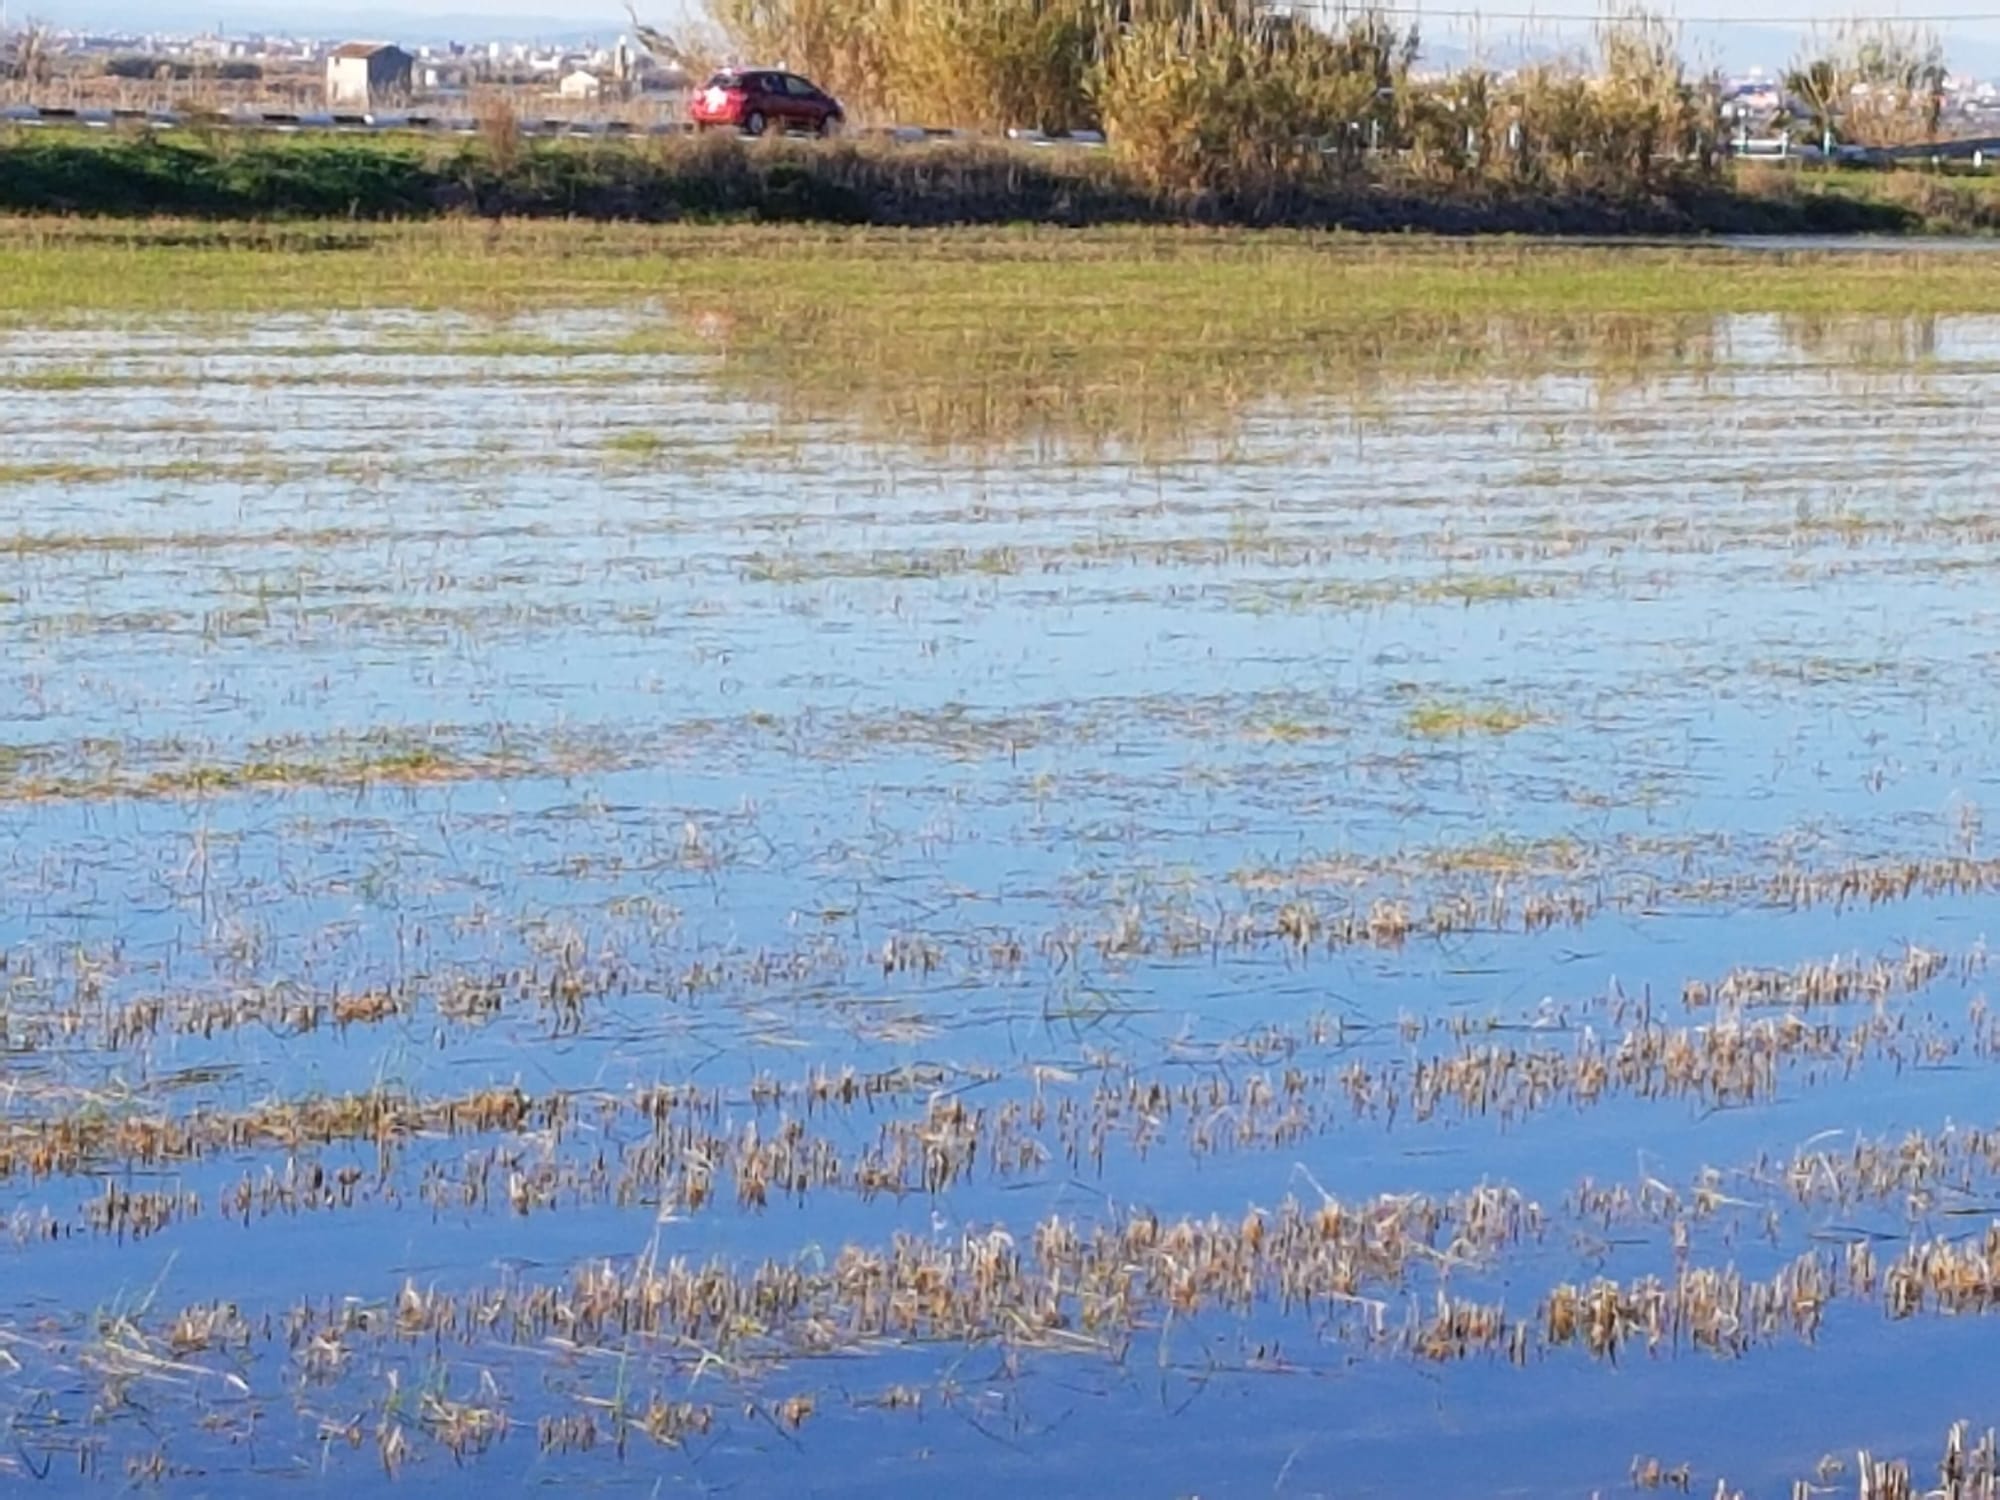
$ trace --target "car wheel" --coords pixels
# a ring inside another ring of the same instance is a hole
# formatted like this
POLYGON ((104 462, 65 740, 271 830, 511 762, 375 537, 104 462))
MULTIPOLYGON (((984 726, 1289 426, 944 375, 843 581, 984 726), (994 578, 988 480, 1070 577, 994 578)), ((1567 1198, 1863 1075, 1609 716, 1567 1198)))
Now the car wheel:
POLYGON ((747 135, 753 137, 762 136, 765 132, 767 123, 766 118, 761 112, 752 111, 745 118, 743 122, 743 132, 747 135))

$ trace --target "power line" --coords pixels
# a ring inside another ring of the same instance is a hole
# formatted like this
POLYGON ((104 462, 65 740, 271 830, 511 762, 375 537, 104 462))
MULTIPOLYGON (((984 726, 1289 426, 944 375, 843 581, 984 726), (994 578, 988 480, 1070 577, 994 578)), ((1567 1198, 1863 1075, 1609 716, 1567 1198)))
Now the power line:
MULTIPOLYGON (((1283 9, 1355 16, 1381 14, 1427 18, 1589 24, 1618 21, 1622 15, 1616 11, 1581 12, 1521 11, 1431 7, 1416 3, 1374 3, 1370 0, 1291 0, 1283 9)), ((1844 24, 1877 25, 1917 24, 1939 26, 2000 22, 2000 12, 1872 15, 1839 15, 1822 18, 1803 18, 1795 16, 1683 15, 1664 11, 1658 18, 1670 24, 1706 26, 1743 25, 1797 29, 1844 24)))

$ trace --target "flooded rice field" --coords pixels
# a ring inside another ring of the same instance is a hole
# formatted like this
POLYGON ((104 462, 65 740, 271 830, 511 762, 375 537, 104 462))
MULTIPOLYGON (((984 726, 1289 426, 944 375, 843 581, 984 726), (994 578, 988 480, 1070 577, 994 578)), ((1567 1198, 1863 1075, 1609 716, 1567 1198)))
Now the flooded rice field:
POLYGON ((634 328, 690 315, 652 307, 483 319, 439 311, 10 327, 0 335, 0 1421, 0 1482, 238 1494, 277 1480, 348 1494, 569 1482, 622 1493, 1267 1495, 1992 1494, 2000 1341, 2000 1038, 1985 944, 2000 855, 1984 816, 2000 789, 1999 319, 1814 323, 1751 315, 1565 335, 1537 362, 1384 363, 1201 412, 1098 388, 1023 412, 1004 383, 879 395, 702 350, 634 349, 634 328))

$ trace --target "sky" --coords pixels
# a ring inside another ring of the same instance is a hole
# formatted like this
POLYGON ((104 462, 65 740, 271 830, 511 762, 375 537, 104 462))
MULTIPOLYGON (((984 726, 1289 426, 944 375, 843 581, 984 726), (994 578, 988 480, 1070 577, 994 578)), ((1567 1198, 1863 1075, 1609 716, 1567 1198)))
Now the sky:
MULTIPOLYGON (((259 27, 309 33, 346 30, 355 18, 373 19, 393 32, 453 23, 459 28, 498 31, 513 28, 614 31, 629 24, 621 0, 5 0, 10 16, 34 17, 59 25, 115 26, 132 29, 183 29, 191 25, 214 26, 220 20, 229 28, 259 27)), ((643 17, 685 15, 687 0, 649 0, 638 7, 643 17)))
MULTIPOLYGON (((227 30, 280 29, 310 34, 376 37, 399 40, 610 37, 630 28, 622 0, 0 0, 10 18, 36 17, 59 25, 188 30, 222 25, 227 30)), ((1811 25, 1849 15, 1964 17, 1934 24, 1954 68, 1990 77, 2000 75, 2000 0, 1653 0, 1656 9, 1685 18, 1685 50, 1704 61, 1738 69, 1757 62, 1780 67, 1797 51, 1811 25)), ((1591 16, 1601 9, 1597 0, 1467 0, 1384 0, 1419 21, 1434 61, 1457 62, 1479 37, 1484 52, 1527 44, 1546 47, 1589 36, 1588 22, 1562 27, 1526 19, 1527 15, 1591 16), (1475 25, 1465 13, 1477 10, 1486 17, 1475 25)), ((670 29, 682 23, 700 0, 638 0, 641 17, 670 29)), ((1334 0, 1305 0, 1330 6, 1334 0)))

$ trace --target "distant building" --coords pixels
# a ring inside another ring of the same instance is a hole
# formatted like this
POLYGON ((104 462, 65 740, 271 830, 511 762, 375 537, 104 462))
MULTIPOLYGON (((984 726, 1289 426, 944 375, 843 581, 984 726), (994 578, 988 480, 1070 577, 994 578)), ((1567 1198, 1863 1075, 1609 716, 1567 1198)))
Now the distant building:
POLYGON ((413 57, 400 48, 386 43, 347 43, 335 49, 327 58, 325 94, 328 107, 368 108, 386 104, 407 104, 412 96, 413 57))
POLYGON ((560 97, 570 100, 597 100, 603 93, 603 83, 597 76, 587 70, 577 69, 563 76, 558 86, 560 97))

